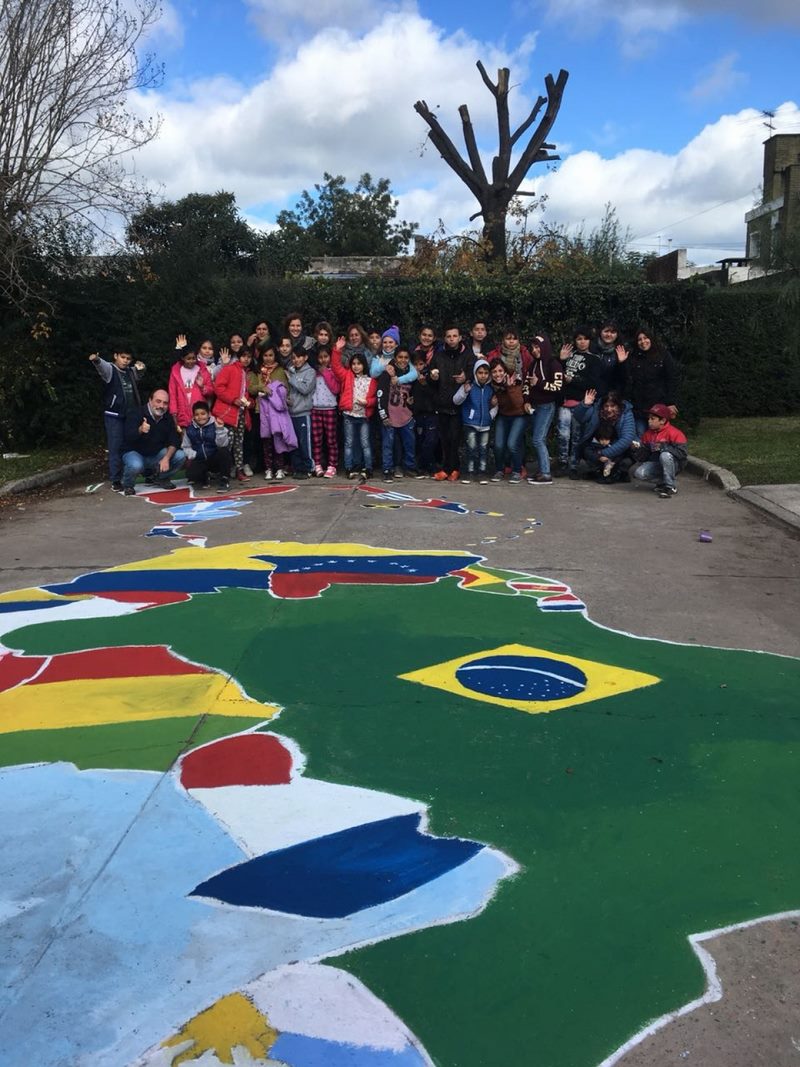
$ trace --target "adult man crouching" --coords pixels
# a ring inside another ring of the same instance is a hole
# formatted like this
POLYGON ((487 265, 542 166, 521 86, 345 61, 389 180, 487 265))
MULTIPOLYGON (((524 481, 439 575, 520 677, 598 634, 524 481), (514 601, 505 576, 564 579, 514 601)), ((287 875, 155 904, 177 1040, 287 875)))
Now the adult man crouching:
POLYGON ((172 416, 168 412, 169 400, 168 393, 162 389, 156 389, 152 394, 147 404, 134 409, 126 416, 125 431, 125 445, 127 450, 123 455, 123 494, 128 496, 135 495, 134 483, 139 475, 144 473, 149 484, 166 489, 175 488, 169 478, 185 464, 185 453, 180 449, 181 439, 172 416))

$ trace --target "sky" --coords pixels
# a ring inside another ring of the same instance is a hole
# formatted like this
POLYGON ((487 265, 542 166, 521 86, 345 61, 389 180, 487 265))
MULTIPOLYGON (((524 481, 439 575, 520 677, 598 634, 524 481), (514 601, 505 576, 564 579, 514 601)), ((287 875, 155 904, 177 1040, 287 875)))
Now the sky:
POLYGON ((501 65, 511 68, 511 122, 524 120, 550 73, 570 72, 561 108, 550 135, 561 160, 533 166, 522 188, 546 195, 546 222, 590 230, 599 223, 607 203, 613 205, 635 252, 664 252, 683 246, 698 265, 745 253, 745 214, 760 198, 764 140, 774 133, 800 133, 800 3, 796 0, 473 0, 305 0, 169 0, 149 42, 166 67, 162 85, 132 100, 137 112, 162 116, 160 135, 132 161, 157 194, 172 200, 191 192, 232 191, 247 221, 266 229, 327 171, 354 184, 363 172, 389 179, 400 204, 398 217, 418 222, 420 234, 432 233, 441 221, 447 233, 461 233, 478 204, 427 140, 427 127, 412 107, 424 98, 462 151, 458 105, 468 104, 487 169, 496 146, 495 105, 475 65, 480 58, 493 78, 501 65))

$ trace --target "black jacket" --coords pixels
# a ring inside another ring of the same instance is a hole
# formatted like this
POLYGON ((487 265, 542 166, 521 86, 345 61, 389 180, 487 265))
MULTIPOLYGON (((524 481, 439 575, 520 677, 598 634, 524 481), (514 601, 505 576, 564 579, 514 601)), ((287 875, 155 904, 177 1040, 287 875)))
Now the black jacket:
POLYGON ((446 347, 435 353, 428 366, 430 373, 436 368, 439 372, 438 382, 431 380, 430 384, 436 387, 437 411, 443 414, 454 414, 459 410, 453 398, 462 383, 455 382, 455 376, 463 373, 468 381, 471 377, 471 370, 476 358, 463 342, 457 351, 446 347))
POLYGON ((125 444, 127 449, 137 452, 144 456, 155 456, 162 450, 171 446, 178 450, 182 441, 172 415, 167 412, 159 420, 153 415, 148 403, 128 413, 125 422, 125 444), (151 427, 146 433, 139 433, 139 427, 145 418, 151 427))

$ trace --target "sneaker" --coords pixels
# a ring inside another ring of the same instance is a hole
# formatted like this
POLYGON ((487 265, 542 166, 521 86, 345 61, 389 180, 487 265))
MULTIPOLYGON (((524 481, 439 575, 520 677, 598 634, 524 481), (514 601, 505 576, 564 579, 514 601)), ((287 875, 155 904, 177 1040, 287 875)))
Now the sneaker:
POLYGON ((503 481, 503 472, 498 470, 493 475, 490 480, 493 483, 499 483, 503 481))
POLYGON ((292 478, 297 481, 298 480, 308 480, 311 476, 310 472, 306 471, 292 471, 292 478))
POLYGON ((383 473, 383 482, 392 482, 394 479, 392 471, 386 469, 383 473))
POLYGON ((521 473, 517 472, 512 472, 509 478, 509 483, 514 484, 520 483, 522 479, 521 473))
POLYGON ((244 473, 243 469, 239 469, 241 470, 237 470, 235 476, 238 481, 242 482, 248 479, 244 473))
POLYGON ((346 472, 348 479, 353 480, 358 479, 360 476, 359 472, 354 470, 346 472))
POLYGON ((273 471, 270 469, 266 469, 263 476, 265 481, 269 481, 273 480, 273 471))
POLYGON ((135 496, 136 494, 135 488, 132 486, 125 486, 122 490, 122 495, 127 496, 135 496))
POLYGON ((457 482, 459 479, 459 471, 455 470, 456 471, 452 471, 448 477, 449 482, 457 482))
POLYGON ((420 472, 415 468, 405 468, 400 476, 404 477, 415 478, 420 477, 420 472))
POLYGON ((336 476, 336 469, 333 465, 329 465, 323 474, 323 477, 328 479, 332 478, 336 476))
POLYGON ((157 479, 153 484, 159 488, 166 490, 171 490, 175 489, 175 485, 172 481, 167 478, 162 479, 157 479))
POLYGON ((448 476, 446 472, 442 470, 436 472, 433 476, 433 480, 438 481, 442 481, 447 480, 448 476))
POLYGON ((474 480, 472 475, 468 471, 461 479, 462 484, 471 484, 474 480))
POLYGON ((220 477, 218 481, 217 490, 218 493, 226 492, 230 489, 230 485, 228 477, 220 477))
POLYGON ((249 464, 245 464, 242 469, 245 476, 249 478, 253 476, 253 471, 249 464))
POLYGON ((401 469, 397 469, 394 473, 394 477, 400 479, 404 478, 404 474, 402 470, 401 469))
POLYGON ((111 483, 111 491, 118 493, 124 493, 124 488, 121 481, 115 481, 111 483))
POLYGON ((275 480, 285 480, 285 471, 280 467, 275 473, 275 480))
POLYGON ((322 477, 324 473, 322 466, 320 464, 316 464, 314 468, 314 475, 317 477, 322 477))
POLYGON ((414 477, 418 480, 426 479, 430 476, 428 472, 419 470, 414 473, 414 477))
POLYGON ((479 480, 479 484, 484 485, 489 484, 489 479, 487 474, 484 470, 484 472, 480 472, 479 480))
POLYGON ((657 492, 658 497, 663 498, 670 498, 674 494, 675 490, 672 490, 671 487, 665 486, 661 486, 657 492))
POLYGON ((529 484, 535 485, 552 484, 553 480, 551 475, 539 472, 535 476, 529 477, 527 480, 529 484))

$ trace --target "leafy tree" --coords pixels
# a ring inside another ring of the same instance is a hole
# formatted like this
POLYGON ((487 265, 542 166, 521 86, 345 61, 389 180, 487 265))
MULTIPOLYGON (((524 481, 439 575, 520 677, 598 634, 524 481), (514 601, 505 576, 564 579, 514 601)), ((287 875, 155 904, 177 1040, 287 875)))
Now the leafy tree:
POLYGON ((40 263, 53 255, 52 230, 87 225, 98 232, 109 232, 111 217, 129 213, 140 202, 143 187, 122 165, 121 156, 148 143, 158 133, 158 119, 142 120, 127 109, 128 93, 156 85, 162 73, 150 56, 138 57, 144 36, 162 14, 157 0, 0 0, 0 293, 17 308, 26 307, 41 288, 40 263))
POLYGON ((263 247, 264 236, 250 226, 239 214, 233 193, 221 191, 213 194, 192 193, 176 201, 150 202, 131 219, 126 231, 128 242, 136 249, 155 261, 167 259, 182 263, 207 264, 209 271, 218 272, 232 269, 253 272, 257 270, 263 247))
POLYGON ((389 180, 383 177, 375 181, 369 173, 362 174, 354 190, 347 189, 345 176, 333 176, 325 171, 322 184, 315 184, 313 193, 304 190, 294 209, 282 211, 276 218, 286 246, 294 245, 306 256, 330 255, 335 256, 360 255, 393 256, 405 251, 418 225, 397 219, 398 201, 393 197, 389 180))

